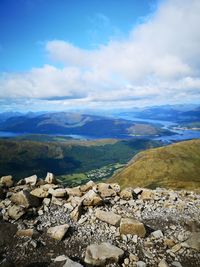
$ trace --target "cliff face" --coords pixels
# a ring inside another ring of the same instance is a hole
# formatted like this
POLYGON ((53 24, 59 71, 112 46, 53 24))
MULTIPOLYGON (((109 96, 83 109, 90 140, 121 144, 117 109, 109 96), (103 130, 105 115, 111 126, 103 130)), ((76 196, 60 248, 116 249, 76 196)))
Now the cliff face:
POLYGON ((113 176, 110 180, 110 182, 118 182, 122 187, 129 186, 142 186, 151 188, 162 187, 176 189, 188 189, 195 190, 200 188, 200 139, 182 142, 163 147, 148 150, 140 153, 136 155, 128 165, 120 172, 113 176))
POLYGON ((49 172, 44 180, 38 180, 36 175, 20 180, 15 186, 11 176, 0 178, 0 266, 58 266, 67 267, 72 266, 76 267, 87 266, 114 266, 165 267, 169 266, 196 267, 200 266, 200 194, 183 190, 177 191, 162 189, 151 190, 142 188, 129 188, 121 190, 118 184, 95 183, 91 181, 84 185, 73 188, 65 188, 57 183, 53 175, 49 172))

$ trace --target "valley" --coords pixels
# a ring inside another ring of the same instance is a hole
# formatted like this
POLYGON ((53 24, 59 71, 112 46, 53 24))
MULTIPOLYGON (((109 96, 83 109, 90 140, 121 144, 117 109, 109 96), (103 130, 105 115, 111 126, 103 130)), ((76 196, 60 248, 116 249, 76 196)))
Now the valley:
POLYGON ((91 170, 87 172, 83 173, 75 173, 66 175, 62 175, 57 178, 61 181, 63 182, 61 183, 67 186, 76 186, 90 181, 90 180, 98 182, 101 182, 106 180, 125 166, 125 164, 115 163, 117 164, 110 164, 97 169, 91 170))
MULTIPOLYGON (((74 142, 73 139, 71 144, 67 139, 67 142, 42 142, 26 140, 18 141, 20 140, 2 139, 0 141, 0 175, 11 174, 17 180, 23 177, 29 176, 31 173, 35 172, 39 177, 43 177, 48 170, 53 172, 57 177, 77 173, 84 173, 92 171, 97 173, 95 170, 102 168, 109 165, 124 164, 140 151, 154 147, 157 147, 161 145, 161 141, 153 141, 146 139, 134 140, 136 139, 124 140, 111 140, 81 141, 74 142)), ((103 177, 99 177, 99 173, 97 178, 104 178, 112 174, 112 170, 101 171, 104 173, 103 177)), ((88 180, 87 175, 84 180, 88 180)), ((79 183, 84 182, 80 179, 79 183)))
POLYGON ((193 127, 198 127, 199 123, 199 109, 196 108, 192 111, 181 111, 171 107, 153 107, 151 108, 142 110, 135 112, 131 111, 114 113, 108 116, 95 114, 87 114, 67 112, 47 113, 49 112, 24 114, 18 113, 0 113, 0 175, 12 174, 15 180, 28 176, 34 172, 40 177, 43 177, 47 171, 51 171, 65 184, 69 186, 82 184, 90 180, 103 181, 113 176, 121 169, 138 153, 150 149, 164 146, 185 140, 200 139, 200 131, 193 127), (169 114, 164 117, 167 111, 169 114))

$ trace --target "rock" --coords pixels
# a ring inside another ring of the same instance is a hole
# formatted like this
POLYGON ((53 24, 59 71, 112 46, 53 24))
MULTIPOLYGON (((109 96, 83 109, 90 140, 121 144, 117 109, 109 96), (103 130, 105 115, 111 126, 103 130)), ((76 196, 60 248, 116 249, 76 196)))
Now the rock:
POLYGON ((34 248, 36 248, 38 246, 38 242, 35 240, 31 240, 29 244, 34 248))
POLYGON ((43 199, 43 203, 45 206, 49 206, 51 201, 51 199, 49 198, 45 198, 43 199))
POLYGON ((21 229, 23 230, 18 230, 16 234, 17 236, 22 237, 31 237, 35 238, 35 237, 39 236, 39 232, 34 229, 21 229))
POLYGON ((61 255, 59 256, 52 260, 55 262, 64 262, 68 257, 64 255, 61 255))
POLYGON ((38 187, 46 184, 44 180, 40 178, 38 178, 37 181, 36 186, 38 187))
POLYGON ((189 232, 180 232, 177 237, 178 241, 183 242, 188 239, 189 235, 189 232))
POLYGON ((138 261, 136 264, 137 267, 146 267, 147 266, 145 262, 141 261, 138 261))
POLYGON ((165 260, 164 259, 160 261, 158 265, 158 267, 169 267, 169 266, 165 260))
POLYGON ((21 180, 17 181, 17 186, 21 186, 26 184, 25 179, 19 179, 21 180))
POLYGON ((174 245, 171 249, 171 250, 173 253, 177 253, 181 248, 181 244, 178 244, 174 245))
POLYGON ((54 189, 58 188, 58 186, 54 184, 46 184, 42 185, 39 187, 47 191, 52 188, 54 189))
POLYGON ((67 194, 65 189, 64 188, 60 188, 56 189, 51 188, 48 190, 49 194, 50 194, 55 197, 65 197, 67 194))
POLYGON ((178 198, 178 194, 177 193, 172 191, 172 192, 169 193, 169 199, 173 201, 176 201, 178 198))
POLYGON ((112 189, 117 193, 119 193, 121 190, 120 185, 116 183, 111 183, 110 185, 111 189, 112 189))
POLYGON ((55 264, 56 263, 60 262, 59 263, 63 262, 62 263, 61 265, 58 266, 61 267, 82 267, 84 266, 80 264, 74 261, 73 261, 68 257, 64 255, 62 255, 57 257, 54 259, 55 264))
POLYGON ((69 211, 67 210, 72 211, 74 209, 72 205, 70 203, 66 203, 64 204, 65 210, 65 211, 69 211))
POLYGON ((52 237, 54 239, 58 240, 58 241, 62 240, 64 236, 69 228, 69 225, 68 224, 64 224, 62 225, 51 227, 49 228, 47 232, 51 238, 52 237))
POLYGON ((176 226, 175 225, 171 225, 170 228, 171 229, 175 231, 176 230, 176 226))
POLYGON ((128 240, 127 236, 122 234, 121 237, 124 242, 127 242, 128 240))
POLYGON ((152 232, 151 235, 156 238, 158 239, 163 237, 163 234, 161 230, 159 230, 152 232))
POLYGON ((51 204, 57 205, 60 206, 64 205, 63 204, 63 199, 61 198, 57 198, 53 196, 52 195, 51 204))
POLYGON ((115 197, 116 195, 116 191, 110 188, 106 189, 100 193, 101 197, 104 198, 111 197, 115 197))
POLYGON ((142 223, 137 220, 130 218, 123 218, 121 219, 120 228, 120 234, 128 234, 137 235, 141 237, 144 237, 146 233, 146 230, 143 223, 142 223))
POLYGON ((137 244, 138 238, 138 236, 137 235, 133 235, 132 241, 136 244, 137 244))
POLYGON ((126 188, 122 190, 120 194, 120 197, 125 200, 129 200, 133 198, 133 189, 131 188, 126 188))
MULTIPOLYGON (((102 183, 96 186, 91 180, 86 186, 80 186, 65 189, 64 186, 47 183, 38 187, 38 181, 32 190, 33 180, 29 180, 25 185, 25 178, 23 183, 9 189, 1 184, 0 190, 3 194, 3 198, 0 202, 0 246, 6 254, 0 255, 0 261, 9 254, 14 260, 16 256, 18 264, 32 264, 38 255, 38 259, 35 266, 39 263, 53 267, 80 266, 76 259, 83 259, 84 255, 89 263, 85 262, 83 266, 120 266, 125 267, 148 266, 167 267, 172 266, 171 262, 176 261, 173 266, 181 266, 178 261, 199 267, 199 253, 200 225, 199 221, 200 197, 199 193, 189 192, 184 195, 178 191, 162 189, 152 190, 154 197, 149 202, 142 199, 150 199, 141 192, 137 196, 133 189, 127 189, 129 195, 120 197, 119 185, 102 183), (11 236, 6 229, 2 234, 1 224, 6 221, 11 221, 18 229, 11 236), (118 261, 119 256, 112 256, 113 252, 109 243, 106 247, 100 242, 109 242, 127 253, 118 261), (60 257, 49 265, 49 259, 58 255, 61 251, 69 254, 72 260, 65 256, 60 257), (115 190, 115 196, 108 199, 102 199, 99 192, 104 188, 105 192, 101 192, 102 196, 106 197, 115 190), (36 209, 29 197, 37 199, 41 205, 36 209), (175 192, 177 196, 177 201, 169 200, 169 193, 175 192), (41 191, 40 198, 30 194, 30 190, 41 191), (180 202, 184 202, 187 209, 179 211, 178 206, 180 202), (69 222, 72 222, 73 230, 68 234, 69 222), (55 239, 50 240, 45 234, 44 229, 47 229, 47 234, 55 239), (171 206, 169 210, 165 208, 166 200, 171 206), (88 244, 92 244, 88 250, 85 255, 85 248, 88 244), (70 194, 68 198, 64 198, 67 190, 70 194), (38 236, 36 229, 43 234, 38 236), (66 239, 62 242, 54 242, 57 240, 66 239), (102 203, 104 207, 95 207, 102 203), (146 222, 149 227, 145 226, 142 222, 146 222), (24 260, 24 252, 28 252, 24 260), (67 238, 63 238, 67 231, 67 238), (12 221, 21 218, 18 222, 12 221), (43 196, 50 194, 48 198, 43 196), (193 223, 190 228, 189 222, 193 223), (152 229, 161 229, 156 231, 152 229), (45 257, 43 252, 47 253, 45 257), (22 216, 26 212, 26 216, 22 216)), ((143 188, 143 192, 152 192, 143 188)))
POLYGON ((92 190, 88 191, 83 197, 83 205, 86 206, 97 206, 102 204, 102 202, 103 202, 101 197, 96 193, 92 190))
POLYGON ((41 209, 39 210, 38 211, 38 215, 40 216, 44 214, 43 210, 41 209))
POLYGON ((40 204, 40 199, 37 197, 33 195, 31 195, 28 191, 24 190, 22 191, 21 191, 12 195, 10 199, 14 204, 20 205, 26 207, 26 208, 31 207, 38 207, 41 203, 40 204))
POLYGON ((92 180, 88 182, 84 185, 81 185, 80 187, 80 191, 84 193, 92 189, 94 189, 92 188, 96 186, 96 185, 92 180))
POLYGON ((193 232, 187 241, 185 242, 189 247, 198 251, 200 251, 200 232, 193 232))
POLYGON ((173 263, 172 261, 172 266, 175 267, 183 267, 180 262, 174 261, 173 263))
POLYGON ((164 243, 168 248, 172 248, 175 244, 175 241, 172 239, 166 239, 165 238, 164 243))
POLYGON ((82 204, 81 204, 77 206, 70 214, 71 219, 76 222, 78 221, 83 213, 83 209, 82 204))
POLYGON ((110 184, 103 183, 99 183, 96 188, 102 198, 111 197, 117 196, 116 195, 116 191, 112 189, 112 188, 110 184))
POLYGON ((96 190, 101 193, 103 191, 107 189, 111 188, 109 184, 105 183, 98 183, 96 186, 96 190))
POLYGON ((75 207, 80 204, 82 203, 83 199, 80 197, 74 196, 72 196, 67 200, 72 203, 70 204, 74 207, 75 207))
POLYGON ((134 194, 139 195, 143 192, 143 189, 141 188, 134 188, 133 190, 134 194))
POLYGON ((119 204, 122 205, 126 205, 128 203, 127 200, 120 199, 119 204))
POLYGON ((22 216, 25 214, 25 209, 23 207, 15 205, 14 205, 10 207, 9 206, 8 213, 9 217, 13 218, 11 219, 17 220, 22 216))
POLYGON ((28 177, 24 179, 26 184, 31 184, 29 185, 35 186, 37 182, 37 175, 33 175, 33 176, 28 177))
POLYGON ((78 224, 84 224, 88 219, 88 217, 87 216, 83 216, 78 220, 78 224))
POLYGON ((98 209, 97 210, 95 214, 96 217, 100 220, 108 223, 109 224, 116 226, 119 226, 121 218, 121 216, 116 214, 112 212, 106 212, 102 210, 98 209))
POLYGON ((42 187, 38 188, 37 188, 31 191, 30 194, 39 198, 47 198, 49 194, 48 190, 42 187))
POLYGON ((129 264, 129 258, 125 258, 124 260, 124 264, 128 266, 129 264))
POLYGON ((0 184, 4 186, 10 188, 8 187, 12 187, 14 183, 11 175, 7 175, 9 176, 2 176, 0 180, 0 184))
POLYGON ((59 256, 54 259, 54 263, 50 264, 49 267, 58 267, 56 266, 63 267, 82 267, 84 266, 80 264, 74 261, 73 261, 68 257, 64 255, 60 255, 62 256, 59 256))
POLYGON ((143 242, 145 243, 144 244, 145 248, 149 248, 153 247, 153 242, 152 242, 148 240, 143 242))
POLYGON ((45 179, 45 182, 49 184, 56 184, 57 181, 56 180, 53 174, 53 173, 48 172, 45 179))
POLYGON ((65 188, 66 191, 69 196, 74 196, 81 197, 82 195, 82 191, 81 191, 79 186, 77 187, 69 188, 65 188))
POLYGON ((9 189, 11 191, 9 192, 16 193, 20 191, 25 190, 30 191, 30 186, 25 184, 23 185, 18 185, 9 189))
POLYGON ((139 259, 137 256, 131 253, 130 252, 129 258, 131 262, 137 262, 139 259))
POLYGON ((123 258, 124 253, 125 252, 121 249, 117 247, 105 242, 106 243, 101 243, 100 245, 94 244, 91 245, 86 248, 85 259, 85 263, 90 264, 96 266, 105 266, 106 263, 109 262, 117 263, 122 256, 123 258))
POLYGON ((145 200, 149 200, 153 199, 154 195, 152 191, 150 190, 143 190, 140 196, 140 199, 145 200))
POLYGON ((145 249, 142 250, 145 257, 149 259, 153 259, 154 257, 154 255, 148 250, 143 250, 145 249))

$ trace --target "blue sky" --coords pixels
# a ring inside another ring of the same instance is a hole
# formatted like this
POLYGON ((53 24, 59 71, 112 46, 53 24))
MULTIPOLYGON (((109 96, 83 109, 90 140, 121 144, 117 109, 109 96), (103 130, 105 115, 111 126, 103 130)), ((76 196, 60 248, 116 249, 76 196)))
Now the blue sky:
POLYGON ((159 104, 194 103, 199 102, 200 84, 200 37, 199 24, 200 4, 198 0, 108 0, 0 0, 0 98, 1 110, 42 110, 46 109, 55 110, 60 110, 88 108, 121 108, 159 104))
POLYGON ((35 67, 39 67, 46 63, 48 59, 43 53, 43 46, 46 41, 56 39, 68 41, 79 47, 84 48, 91 49, 100 44, 106 44, 110 38, 117 38, 126 36, 133 26, 150 13, 157 1, 137 0, 108 0, 24 0, 1 0, 0 5, 0 29, 1 35, 0 40, 1 50, 0 71, 23 71, 35 67))

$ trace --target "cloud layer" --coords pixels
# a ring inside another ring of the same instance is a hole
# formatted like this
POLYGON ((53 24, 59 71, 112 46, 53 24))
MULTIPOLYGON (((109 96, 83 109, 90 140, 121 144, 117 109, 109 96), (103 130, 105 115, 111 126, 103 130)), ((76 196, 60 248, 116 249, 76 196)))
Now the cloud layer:
POLYGON ((99 107, 103 105, 116 107, 120 105, 131 106, 169 103, 196 102, 200 94, 200 33, 199 29, 200 21, 200 0, 168 0, 161 3, 156 12, 149 17, 145 22, 139 25, 130 32, 126 39, 122 39, 111 41, 106 45, 101 45, 97 48, 93 50, 87 50, 79 48, 68 42, 61 40, 52 40, 47 42, 45 48, 51 63, 46 65, 41 68, 35 68, 25 73, 2 73, 0 77, 0 98, 26 98, 35 99, 62 100, 63 106, 84 106, 99 107), (55 67, 56 63, 62 63, 62 68, 55 67))

